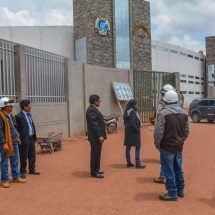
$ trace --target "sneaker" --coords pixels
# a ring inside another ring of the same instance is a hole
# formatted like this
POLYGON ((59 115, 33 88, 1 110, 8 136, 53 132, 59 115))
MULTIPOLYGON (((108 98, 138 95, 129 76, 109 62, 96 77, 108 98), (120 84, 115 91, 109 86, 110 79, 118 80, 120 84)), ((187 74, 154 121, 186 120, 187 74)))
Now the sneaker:
POLYGON ((5 188, 9 188, 10 186, 10 185, 9 181, 4 181, 6 182, 2 182, 2 187, 5 188))
POLYGON ((184 198, 185 194, 184 196, 184 193, 180 193, 176 195, 179 196, 177 197, 184 198))
POLYGON ((15 183, 26 183, 26 180, 22 178, 19 178, 13 181, 15 183))
POLYGON ((166 179, 161 177, 157 177, 155 178, 154 179, 154 183, 165 184, 166 180, 166 179))
POLYGON ((177 201, 177 196, 176 198, 172 198, 167 192, 166 194, 160 195, 159 198, 160 200, 165 201, 177 201))
POLYGON ((138 164, 140 165, 136 165, 136 168, 141 169, 145 168, 146 166, 142 164, 138 164))
POLYGON ((127 164, 128 169, 130 167, 134 167, 134 164, 130 163, 127 164))

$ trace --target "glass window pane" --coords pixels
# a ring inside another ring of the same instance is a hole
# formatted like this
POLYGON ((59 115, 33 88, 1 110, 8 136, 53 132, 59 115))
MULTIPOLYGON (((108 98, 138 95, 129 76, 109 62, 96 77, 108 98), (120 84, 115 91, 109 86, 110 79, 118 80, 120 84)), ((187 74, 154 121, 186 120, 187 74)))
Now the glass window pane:
POLYGON ((116 38, 116 67, 119 68, 126 69, 130 69, 130 45, 129 40, 130 42, 129 27, 129 0, 115 0, 115 12, 116 38))

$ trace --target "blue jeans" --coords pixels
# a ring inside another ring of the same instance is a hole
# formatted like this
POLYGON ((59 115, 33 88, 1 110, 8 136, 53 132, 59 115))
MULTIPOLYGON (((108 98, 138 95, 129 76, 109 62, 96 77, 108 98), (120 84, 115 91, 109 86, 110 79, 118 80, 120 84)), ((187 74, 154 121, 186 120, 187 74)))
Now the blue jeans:
MULTIPOLYGON (((136 146, 138 147, 135 147, 135 155, 136 165, 140 165, 141 164, 140 157, 140 146, 136 146)), ((131 163, 130 154, 131 146, 126 146, 126 156, 127 164, 131 163)))
MULTIPOLYGON (((164 171, 161 163, 160 174, 160 178, 165 178, 164 171)), ((160 154, 160 161, 161 159, 161 152, 160 154)))
POLYGON ((1 152, 1 180, 2 182, 9 181, 8 170, 8 160, 10 160, 11 169, 13 180, 20 178, 19 165, 19 151, 18 144, 14 144, 16 145, 13 145, 14 152, 14 156, 10 157, 8 157, 6 153, 3 151, 2 146, 0 150, 1 152))
POLYGON ((169 152, 162 150, 161 151, 161 164, 163 168, 164 174, 164 175, 166 178, 166 188, 168 192, 168 193, 172 198, 176 198, 178 194, 180 194, 184 192, 184 177, 182 167, 182 161, 183 159, 182 152, 174 153, 169 152))

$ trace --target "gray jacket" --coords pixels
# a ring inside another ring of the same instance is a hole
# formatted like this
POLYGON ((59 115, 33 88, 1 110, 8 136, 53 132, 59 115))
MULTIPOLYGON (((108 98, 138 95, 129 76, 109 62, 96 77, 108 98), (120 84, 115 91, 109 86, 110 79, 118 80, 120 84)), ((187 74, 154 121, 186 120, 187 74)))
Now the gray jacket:
MULTIPOLYGON (((14 117, 9 117, 9 115, 5 114, 7 118, 8 122, 10 126, 10 129, 12 141, 14 145, 18 143, 19 135, 15 127, 15 122, 13 118, 14 117)), ((0 145, 2 145, 6 143, 5 136, 5 127, 3 119, 0 116, 0 145)))
POLYGON ((157 149, 162 149, 171 152, 178 152, 183 150, 183 145, 186 138, 188 137, 189 131, 188 115, 184 112, 178 104, 173 104, 169 105, 165 105, 162 110, 158 113, 154 131, 154 143, 157 149))

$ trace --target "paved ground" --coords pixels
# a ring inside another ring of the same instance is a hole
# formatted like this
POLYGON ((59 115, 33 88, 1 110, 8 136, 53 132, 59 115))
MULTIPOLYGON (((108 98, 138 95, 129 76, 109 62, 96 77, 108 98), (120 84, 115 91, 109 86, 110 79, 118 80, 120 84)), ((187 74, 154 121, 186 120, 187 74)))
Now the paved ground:
POLYGON ((103 153, 102 166, 105 171, 105 179, 101 180, 89 177, 88 171, 89 155, 89 145, 87 141, 83 139, 64 143, 63 150, 52 155, 46 154, 38 154, 38 168, 42 174, 41 176, 28 176, 27 180, 27 184, 12 184, 11 189, 6 189, 0 188, 0 215, 89 215, 141 215, 145 214, 152 215, 186 215, 190 214, 201 215, 215 215, 215 124, 205 124, 207 123, 195 124, 190 123, 191 132, 184 151, 184 165, 186 184, 186 198, 181 199, 177 202, 162 202, 158 200, 158 194, 164 192, 164 186, 152 183, 153 177, 157 175, 159 171, 159 166, 158 153, 154 148, 152 138, 152 126, 147 126, 142 129, 142 160, 148 167, 144 170, 129 169, 125 168, 123 138, 123 131, 118 134, 109 136, 109 140, 104 144, 103 153))

